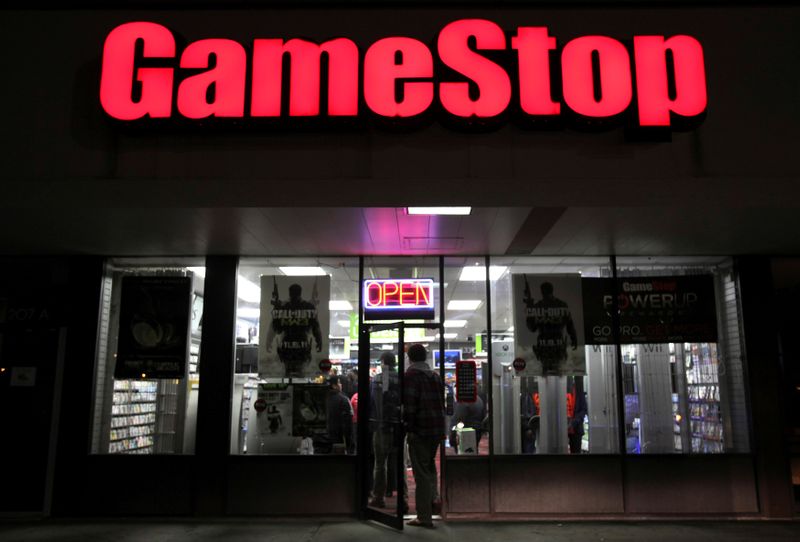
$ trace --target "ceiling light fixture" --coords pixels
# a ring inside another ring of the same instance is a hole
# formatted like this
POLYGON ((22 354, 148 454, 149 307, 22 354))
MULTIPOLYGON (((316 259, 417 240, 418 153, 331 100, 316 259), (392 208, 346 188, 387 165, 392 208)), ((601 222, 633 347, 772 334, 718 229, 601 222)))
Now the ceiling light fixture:
POLYGON ((412 215, 441 215, 460 216, 471 215, 471 207, 439 206, 441 207, 407 207, 407 214, 412 215))
MULTIPOLYGON (((486 277, 486 270, 485 266, 467 266, 462 269, 459 280, 464 281, 485 281, 486 277)), ((489 271, 489 277, 491 281, 496 281, 504 274, 507 269, 507 266, 490 266, 489 271)))
POLYGON ((345 300, 329 300, 329 310, 334 311, 353 311, 353 306, 349 301, 345 300))
POLYGON ((444 325, 445 328, 462 328, 466 326, 467 324, 467 320, 445 320, 444 325))
POLYGON ((327 274, 320 266, 284 266, 279 268, 282 273, 287 276, 323 276, 327 274))
POLYGON ((482 300, 450 300, 447 305, 447 310, 460 311, 472 311, 477 309, 482 304, 482 300))

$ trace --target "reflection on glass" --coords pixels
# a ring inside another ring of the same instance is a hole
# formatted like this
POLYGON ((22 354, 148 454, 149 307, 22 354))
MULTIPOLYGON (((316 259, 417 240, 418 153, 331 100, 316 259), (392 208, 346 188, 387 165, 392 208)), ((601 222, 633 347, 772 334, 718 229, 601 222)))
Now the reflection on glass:
POLYGON ((103 283, 96 374, 94 407, 95 411, 91 447, 92 453, 152 455, 157 454, 190 454, 194 452, 199 386, 198 360, 201 340, 205 269, 197 259, 160 260, 146 259, 117 259, 108 261, 103 283))
POLYGON ((348 259, 248 258, 240 261, 237 289, 236 363, 234 385, 233 430, 230 453, 239 454, 289 454, 310 455, 355 453, 357 406, 358 312, 358 259, 348 259))
POLYGON ((557 454, 614 453, 618 450, 615 375, 615 350, 613 346, 592 344, 587 338, 583 285, 586 278, 608 276, 610 272, 607 258, 492 258, 490 268, 504 270, 489 277, 492 300, 492 350, 493 434, 494 452, 500 454, 557 454))

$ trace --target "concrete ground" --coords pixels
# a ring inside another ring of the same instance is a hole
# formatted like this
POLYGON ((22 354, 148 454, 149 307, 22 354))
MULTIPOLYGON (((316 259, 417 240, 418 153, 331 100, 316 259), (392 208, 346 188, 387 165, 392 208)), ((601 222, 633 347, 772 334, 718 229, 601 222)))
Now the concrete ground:
POLYGON ((208 521, 194 520, 172 520, 14 521, 0 520, 0 542, 36 541, 41 542, 97 542, 101 541, 138 542, 356 542, 398 541, 404 539, 458 542, 512 542, 516 541, 611 542, 617 541, 644 542, 682 542, 705 541, 745 542, 800 541, 800 522, 702 521, 678 522, 465 522, 438 523, 435 531, 407 526, 404 532, 397 532, 373 523, 353 521, 292 520, 274 521, 244 519, 208 521))

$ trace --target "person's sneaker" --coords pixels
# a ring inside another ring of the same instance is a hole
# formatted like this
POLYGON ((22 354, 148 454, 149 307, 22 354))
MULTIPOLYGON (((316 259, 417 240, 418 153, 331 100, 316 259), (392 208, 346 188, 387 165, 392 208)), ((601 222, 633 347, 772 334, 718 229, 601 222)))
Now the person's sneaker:
POLYGON ((382 508, 386 508, 386 505, 384 500, 383 499, 379 499, 373 498, 368 503, 369 506, 373 507, 382 508))

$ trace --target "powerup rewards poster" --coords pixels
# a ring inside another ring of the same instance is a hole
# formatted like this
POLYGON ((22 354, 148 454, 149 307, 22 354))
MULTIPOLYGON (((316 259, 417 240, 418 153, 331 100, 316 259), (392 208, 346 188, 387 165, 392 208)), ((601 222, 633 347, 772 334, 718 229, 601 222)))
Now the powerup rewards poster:
POLYGON ((512 278, 515 335, 515 356, 525 360, 525 368, 519 373, 525 376, 563 375, 584 375, 586 371, 581 281, 580 275, 536 275, 514 274, 512 278))
POLYGON ((122 278, 118 345, 114 375, 115 379, 152 378, 183 378, 186 373, 186 361, 188 357, 188 336, 190 329, 192 284, 191 277, 126 276, 122 278))
POLYGON ((266 377, 312 377, 319 373, 319 361, 329 358, 328 348, 330 276, 295 277, 263 275, 261 279, 261 302, 259 360, 259 375, 266 377))
MULTIPOLYGON (((651 344, 678 342, 717 342, 716 303, 713 276, 709 275, 684 276, 636 277, 618 279, 618 301, 620 328, 620 343, 625 344, 651 344)), ((589 344, 610 344, 614 342, 613 324, 611 316, 613 308, 613 279, 588 278, 583 280, 585 329, 589 344)))

